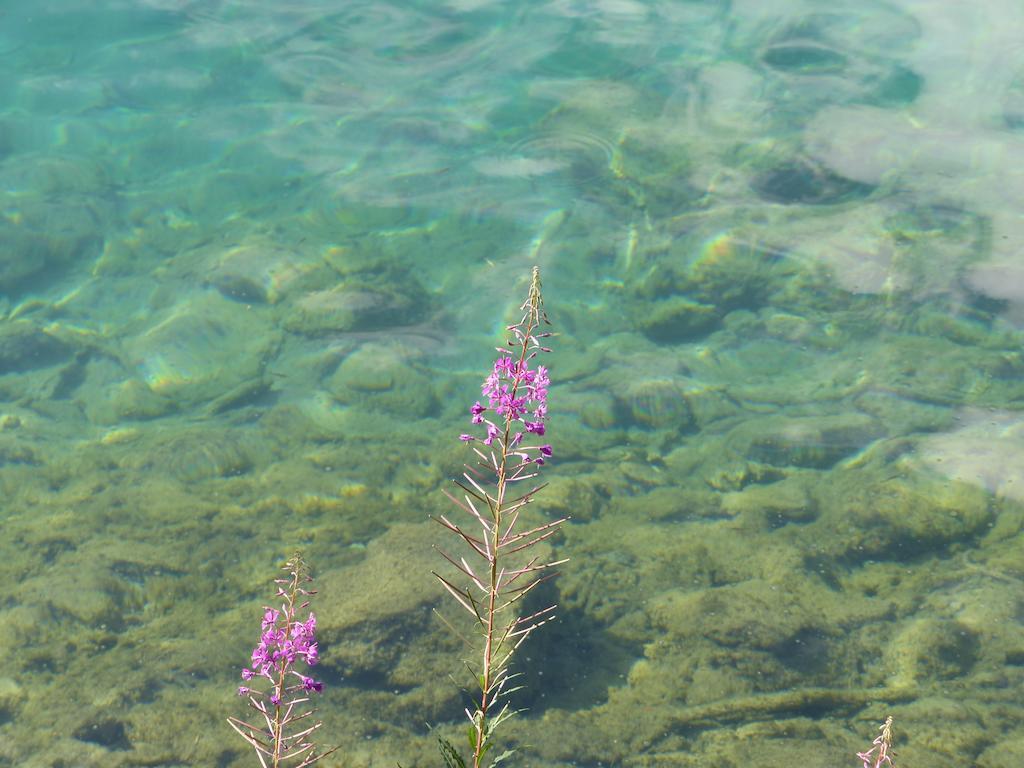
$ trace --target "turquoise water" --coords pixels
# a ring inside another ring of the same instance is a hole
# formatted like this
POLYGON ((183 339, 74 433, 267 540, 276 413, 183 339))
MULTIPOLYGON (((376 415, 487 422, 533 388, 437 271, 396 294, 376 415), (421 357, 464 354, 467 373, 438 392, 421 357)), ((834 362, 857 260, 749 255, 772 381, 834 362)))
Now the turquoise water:
POLYGON ((97 4, 11 0, 0 9, 0 568, 0 767, 253 766, 256 758, 224 721, 245 711, 235 692, 279 564, 299 546, 318 577, 322 742, 342 746, 325 766, 439 766, 435 735, 462 740, 461 645, 430 612, 451 609, 431 575, 444 534, 427 516, 452 512, 442 492, 468 455, 458 440, 502 330, 523 298, 531 265, 541 266, 553 339, 549 466, 537 518, 573 515, 550 554, 571 559, 539 599, 559 603, 559 622, 542 628, 520 652, 522 714, 498 735, 522 766, 851 766, 892 713, 900 766, 1016 768, 1024 755, 1024 416, 1024 204, 1024 12, 1017 3, 570 0, 387 2, 148 0, 97 4))

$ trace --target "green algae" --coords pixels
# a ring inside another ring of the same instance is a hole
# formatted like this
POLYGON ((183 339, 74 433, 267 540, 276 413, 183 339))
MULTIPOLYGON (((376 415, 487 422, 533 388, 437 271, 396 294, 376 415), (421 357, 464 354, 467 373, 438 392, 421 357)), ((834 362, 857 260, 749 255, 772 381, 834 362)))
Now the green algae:
MULTIPOLYGON (((0 645, 10 663, 0 679, 0 761, 31 765, 242 765, 247 757, 214 727, 230 710, 277 558, 300 544, 318 569, 326 671, 325 740, 344 744, 347 764, 372 766, 437 760, 424 720, 457 737, 459 645, 432 618, 430 514, 463 455, 455 444, 484 372, 475 350, 497 343, 527 256, 551 267, 554 365, 551 486, 540 495, 542 513, 574 516, 556 550, 573 558, 550 588, 562 622, 525 651, 529 710, 509 731, 526 765, 840 765, 865 746, 885 713, 894 713, 906 764, 1017 766, 1021 749, 1019 593, 1021 338, 1013 273, 986 260, 1016 233, 993 200, 1019 192, 1013 174, 979 175, 934 149, 970 139, 970 128, 943 142, 938 110, 891 116, 889 140, 839 153, 821 134, 837 120, 802 108, 832 101, 911 111, 937 97, 926 52, 959 49, 904 10, 873 4, 814 16, 793 12, 782 35, 754 11, 734 21, 723 3, 688 3, 641 39, 622 44, 630 25, 578 17, 571 51, 525 11, 514 23, 539 34, 501 74, 515 95, 457 98, 475 87, 467 71, 438 91, 422 73, 389 95, 402 116, 345 77, 276 80, 265 68, 277 44, 268 30, 227 58, 280 98, 315 99, 209 115, 162 85, 160 98, 105 71, 75 85, 69 121, 52 132, 24 122, 58 81, 14 82, 22 114, 0 122, 4 186, 15 195, 0 220, 12 256, 0 270, 0 473, 5 529, 0 645), (183 116, 133 143, 146 115, 113 125, 119 161, 63 153, 104 146, 81 114, 110 99, 100 81, 151 106, 169 98, 183 116), (184 135, 203 126, 227 136, 249 124, 255 132, 214 146, 184 135), (551 172, 503 176, 520 159, 551 172), (920 152, 907 152, 906 137, 928 139, 920 152), (38 758, 38 733, 53 734, 38 758)), ((347 17, 305 18, 267 22, 292 40, 288 62, 331 61, 315 35, 337 36, 347 17)), ((973 144, 1014 166, 1017 149, 985 126, 973 144)), ((455 32, 409 50, 424 63, 471 39, 455 32)), ((855 111, 842 113, 861 142, 873 137, 855 111)), ((391 47, 376 61, 401 64, 391 47)), ((561 35, 566 19, 542 18, 561 35)))

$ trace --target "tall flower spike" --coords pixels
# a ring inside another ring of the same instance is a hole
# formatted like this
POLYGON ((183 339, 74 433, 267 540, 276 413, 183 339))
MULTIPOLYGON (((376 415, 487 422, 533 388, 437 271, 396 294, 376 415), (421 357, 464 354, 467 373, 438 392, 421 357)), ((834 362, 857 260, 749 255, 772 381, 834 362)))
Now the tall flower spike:
POLYGON ((311 611, 305 620, 299 620, 298 612, 306 608, 315 592, 306 586, 312 581, 302 556, 297 553, 283 567, 290 577, 275 580, 277 597, 282 600, 279 608, 265 607, 262 619, 259 639, 251 654, 251 666, 242 669, 240 677, 248 684, 238 687, 238 695, 247 697, 249 704, 263 721, 261 725, 254 725, 233 717, 228 718, 229 723, 255 750, 262 768, 304 768, 334 752, 336 748, 318 754, 311 735, 323 724, 312 719, 315 710, 306 706, 310 693, 320 693, 324 687, 321 683, 295 669, 299 661, 311 668, 319 661, 315 616, 311 611))
MULTIPOLYGON (((495 727, 513 714, 507 699, 512 655, 533 631, 554 617, 554 604, 526 616, 520 612, 522 598, 555 573, 551 569, 567 560, 548 561, 533 552, 536 545, 553 537, 565 518, 519 530, 520 514, 544 485, 537 485, 512 499, 509 492, 514 483, 532 480, 554 453, 551 444, 536 442, 547 433, 549 373, 545 366, 532 364, 538 354, 551 351, 539 341, 552 335, 541 328, 549 323, 544 309, 539 268, 533 267, 527 298, 521 306, 522 319, 507 328, 511 335, 481 386, 481 400, 469 407, 470 421, 483 435, 463 434, 458 439, 471 444, 478 461, 466 466, 461 479, 454 480, 462 496, 447 495, 470 518, 467 526, 442 516, 435 520, 452 533, 467 551, 459 556, 441 553, 458 575, 451 578, 435 573, 444 589, 472 616, 479 639, 467 642, 481 661, 471 666, 477 687, 474 710, 467 709, 472 767, 480 768, 490 747, 495 727)), ((448 766, 466 766, 452 745, 442 740, 442 753, 448 766)))
MULTIPOLYGON (((550 325, 544 309, 542 294, 542 288, 540 274, 538 266, 534 266, 531 273, 531 282, 527 298, 521 308, 528 311, 529 319, 533 326, 550 325)), ((525 315, 522 322, 527 321, 525 315)))

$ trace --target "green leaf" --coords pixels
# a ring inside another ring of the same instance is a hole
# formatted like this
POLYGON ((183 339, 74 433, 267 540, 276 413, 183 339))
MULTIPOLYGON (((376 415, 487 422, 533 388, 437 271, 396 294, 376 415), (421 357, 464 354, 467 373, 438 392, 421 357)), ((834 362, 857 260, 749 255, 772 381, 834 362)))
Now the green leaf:
POLYGON ((504 760, 513 756, 516 751, 512 749, 508 749, 494 759, 492 763, 492 768, 500 763, 504 760))
POLYGON ((445 763, 446 768, 467 768, 461 756, 452 744, 444 738, 438 737, 439 750, 445 763))

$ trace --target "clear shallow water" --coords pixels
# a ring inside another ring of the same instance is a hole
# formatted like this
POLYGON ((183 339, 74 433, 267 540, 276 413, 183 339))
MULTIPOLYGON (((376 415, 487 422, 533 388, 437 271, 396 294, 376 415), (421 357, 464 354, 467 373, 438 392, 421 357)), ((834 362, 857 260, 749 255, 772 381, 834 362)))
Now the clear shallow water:
POLYGON ((427 515, 447 511, 441 489, 466 457, 457 440, 502 326, 519 302, 531 264, 542 266, 549 311, 560 333, 552 361, 553 461, 542 510, 575 517, 555 549, 572 559, 549 593, 562 615, 525 650, 524 714, 504 732, 523 765, 854 765, 887 713, 894 714, 901 765, 1016 767, 1022 751, 1022 377, 1021 152, 1021 10, 1011 3, 615 2, 485 3, 200 3, 6 4, 0 23, 0 489, 4 524, 0 621, 0 764, 26 766, 253 765, 223 719, 242 707, 233 693, 277 564, 300 545, 320 578, 324 741, 342 744, 343 765, 439 764, 428 725, 459 735, 458 646, 428 612, 443 601, 428 572, 438 565, 427 515))

